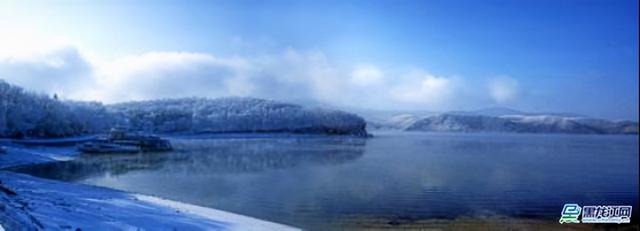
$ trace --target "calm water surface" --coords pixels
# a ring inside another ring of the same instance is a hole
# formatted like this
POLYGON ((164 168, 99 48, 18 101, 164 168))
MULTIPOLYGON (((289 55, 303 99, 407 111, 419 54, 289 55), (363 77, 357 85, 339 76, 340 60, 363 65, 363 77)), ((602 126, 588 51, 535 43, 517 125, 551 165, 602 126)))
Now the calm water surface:
POLYGON ((564 203, 620 205, 638 205, 638 136, 632 136, 486 134, 395 133, 379 133, 372 139, 329 137, 282 137, 239 139, 173 139, 176 151, 168 153, 154 153, 130 155, 85 155, 73 161, 34 166, 19 170, 43 177, 102 186, 157 196, 230 211, 300 227, 316 229, 335 228, 351 219, 410 220, 504 216, 520 218, 547 219, 556 223, 564 203))

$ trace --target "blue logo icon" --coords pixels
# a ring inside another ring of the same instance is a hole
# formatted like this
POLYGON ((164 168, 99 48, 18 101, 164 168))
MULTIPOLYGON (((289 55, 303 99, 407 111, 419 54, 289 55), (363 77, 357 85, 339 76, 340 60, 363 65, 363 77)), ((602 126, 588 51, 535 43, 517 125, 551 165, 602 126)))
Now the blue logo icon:
POLYGON ((578 204, 565 204, 562 211, 560 220, 558 221, 562 224, 567 223, 580 223, 579 219, 578 219, 580 214, 581 214, 582 209, 581 208, 578 204))

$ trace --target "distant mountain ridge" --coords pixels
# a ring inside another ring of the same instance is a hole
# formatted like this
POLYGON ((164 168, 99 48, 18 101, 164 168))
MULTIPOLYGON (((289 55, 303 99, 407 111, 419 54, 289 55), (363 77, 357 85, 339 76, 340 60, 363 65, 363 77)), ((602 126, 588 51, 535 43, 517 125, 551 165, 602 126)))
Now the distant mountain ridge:
POLYGON ((509 108, 503 107, 491 107, 487 108, 469 111, 450 111, 441 114, 450 114, 473 115, 496 116, 521 115, 530 115, 528 116, 539 115, 559 116, 566 117, 589 117, 587 116, 575 113, 559 112, 561 113, 555 112, 526 112, 509 108))
POLYGON ((455 111, 422 116, 405 113, 389 116, 385 119, 378 118, 367 125, 372 129, 395 129, 411 131, 459 132, 504 132, 527 133, 559 133, 582 134, 638 134, 638 123, 630 121, 613 121, 591 118, 577 114, 565 113, 528 113, 506 108, 492 108, 475 111, 455 111))

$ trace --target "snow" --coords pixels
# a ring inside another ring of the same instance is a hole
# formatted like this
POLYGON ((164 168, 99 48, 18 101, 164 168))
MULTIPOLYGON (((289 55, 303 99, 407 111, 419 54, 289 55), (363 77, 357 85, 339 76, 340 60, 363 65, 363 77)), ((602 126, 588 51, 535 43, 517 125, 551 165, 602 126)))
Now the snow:
POLYGON ((363 119, 356 115, 342 111, 308 107, 268 100, 243 97, 228 97, 214 99, 192 98, 157 100, 122 103, 108 106, 109 110, 114 114, 122 117, 128 127, 137 131, 143 131, 164 133, 187 132, 208 132, 212 133, 233 132, 281 132, 366 135, 366 123, 363 119))
POLYGON ((508 132, 531 133, 561 133, 584 134, 638 134, 638 123, 630 121, 611 121, 599 119, 595 119, 582 116, 566 114, 566 115, 556 113, 546 114, 538 114, 521 112, 525 114, 507 114, 518 112, 513 110, 500 109, 502 110, 494 110, 475 112, 464 112, 464 111, 423 116, 410 113, 403 113, 392 115, 382 119, 378 119, 373 121, 369 120, 369 126, 376 129, 396 129, 410 131, 462 132, 508 132), (479 114, 481 113, 492 114, 497 114, 497 116, 479 114))
POLYGON ((19 165, 41 163, 53 161, 64 161, 72 159, 79 154, 74 147, 26 147, 19 145, 10 145, 4 144, 7 146, 3 146, 6 150, 6 154, 0 154, 0 168, 5 168, 19 165))
POLYGON ((416 121, 420 119, 419 117, 409 114, 402 114, 390 118, 388 121, 389 123, 393 124, 397 124, 400 128, 405 129, 416 121))
POLYGON ((267 222, 250 217, 236 214, 219 210, 212 209, 179 202, 141 194, 136 194, 135 196, 138 200, 172 208, 183 212, 205 217, 205 218, 213 220, 218 220, 233 221, 230 228, 237 230, 297 230, 297 229, 287 226, 275 223, 267 222))
POLYGON ((0 80, 0 137, 28 138, 41 137, 49 138, 74 136, 107 132, 111 127, 122 126, 137 131, 163 133, 186 132, 283 132, 306 133, 339 134, 366 136, 365 120, 354 114, 332 109, 324 109, 262 99, 243 97, 231 97, 211 99, 203 98, 185 98, 142 101, 105 105, 98 102, 63 101, 43 95, 27 92, 21 88, 0 80))
POLYGON ((2 169, 18 165, 73 159, 79 154, 73 147, 26 147, 9 143, 5 141, 0 142, 6 148, 6 153, 0 154, 0 190, 0 225, 9 230, 34 230, 38 229, 51 230, 74 230, 78 227, 82 230, 237 230, 297 230, 296 228, 228 212, 145 195, 131 193, 100 187, 42 179, 28 175, 10 172, 2 169), (15 195, 5 192, 4 189, 12 191, 15 195))
POLYGON ((227 212, 144 195, 135 194, 104 188, 42 179, 22 174, 0 171, 0 178, 3 186, 14 191, 17 195, 0 194, 0 199, 3 203, 5 217, 0 216, 0 222, 5 222, 6 227, 12 230, 16 228, 65 229, 74 230, 78 228, 85 230, 155 230, 159 229, 176 230, 295 230, 295 228, 227 212))
POLYGON ((574 120, 584 119, 581 117, 567 117, 551 115, 503 115, 505 116, 500 116, 500 118, 508 119, 510 120, 522 122, 535 123, 543 123, 547 124, 556 123, 566 123, 570 121, 576 121, 574 120))
POLYGON ((12 85, 0 79, 0 137, 60 137, 93 133, 103 131, 109 127, 113 122, 102 104, 97 102, 80 102, 64 101, 41 94, 32 93, 24 90, 20 87, 12 85))

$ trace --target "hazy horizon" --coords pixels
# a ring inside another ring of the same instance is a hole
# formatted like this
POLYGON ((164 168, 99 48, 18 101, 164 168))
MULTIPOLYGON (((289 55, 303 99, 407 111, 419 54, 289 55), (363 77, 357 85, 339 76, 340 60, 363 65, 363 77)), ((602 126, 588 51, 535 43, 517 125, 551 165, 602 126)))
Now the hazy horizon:
POLYGON ((269 4, 257 1, 191 1, 176 3, 169 2, 83 1, 38 2, 34 1, 4 1, 0 3, 0 34, 9 35, 0 37, 0 78, 31 91, 57 95, 63 99, 101 101, 106 103, 165 98, 242 96, 380 110, 433 111, 473 110, 502 107, 531 112, 552 112, 575 113, 600 118, 638 121, 638 1, 546 1, 524 2, 498 1, 419 1, 321 1, 280 1, 269 4))

